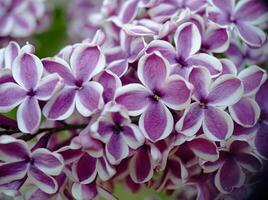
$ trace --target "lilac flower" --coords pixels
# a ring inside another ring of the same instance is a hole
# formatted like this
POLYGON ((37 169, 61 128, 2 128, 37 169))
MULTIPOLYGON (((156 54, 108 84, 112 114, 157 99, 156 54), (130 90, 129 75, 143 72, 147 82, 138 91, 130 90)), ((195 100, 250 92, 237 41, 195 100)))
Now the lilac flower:
POLYGON ((176 125, 176 130, 178 133, 182 133, 188 136, 193 136, 200 128, 202 126, 204 133, 209 139, 214 140, 224 140, 231 136, 233 132, 233 122, 231 118, 223 109, 225 107, 234 104, 239 101, 242 96, 243 92, 243 86, 241 80, 232 75, 223 75, 218 78, 213 82, 212 82, 209 72, 206 68, 200 67, 194 67, 189 75, 189 81, 193 84, 194 88, 193 99, 196 101, 190 105, 185 111, 183 115, 176 125))
POLYGON ((210 173, 216 171, 215 180, 215 184, 218 190, 223 193, 227 193, 231 192, 235 188, 239 188, 244 184, 245 180, 245 174, 242 168, 248 171, 252 172, 256 172, 261 169, 262 164, 260 160, 256 155, 252 153, 252 150, 250 146, 247 141, 230 140, 227 145, 227 149, 220 150, 220 154, 219 159, 214 162, 208 162, 204 163, 203 167, 205 173, 210 173))
POLYGON ((102 85, 94 81, 90 81, 94 75, 98 74, 104 67, 105 60, 100 50, 97 46, 93 46, 88 44, 82 44, 77 46, 76 46, 71 55, 69 64, 62 59, 57 57, 53 58, 47 58, 42 60, 45 68, 49 73, 56 73, 63 79, 65 84, 61 91, 52 98, 48 102, 45 106, 43 111, 45 116, 49 119, 58 120, 63 120, 69 117, 73 113, 75 106, 79 113, 84 116, 89 116, 98 109, 100 109, 103 105, 103 101, 102 97, 103 89, 102 85))
POLYGON ((130 149, 136 149, 141 146, 144 142, 144 137, 137 125, 131 123, 127 110, 123 107, 119 105, 116 105, 112 103, 106 104, 106 105, 101 115, 96 122, 91 125, 91 130, 95 133, 93 137, 100 140, 106 144, 105 147, 106 156, 111 164, 118 164, 122 159, 126 158, 129 154, 130 149))
POLYGON ((9 82, 1 84, 0 91, 0 112, 7 112, 20 105, 18 109, 17 114, 18 126, 21 131, 27 133, 33 133, 37 131, 41 120, 41 111, 39 106, 38 101, 44 101, 49 99, 57 89, 57 84, 59 80, 58 76, 55 74, 48 75, 41 79, 43 72, 43 66, 40 60, 35 55, 27 53, 21 53, 14 61, 12 67, 12 74, 15 82, 9 82))
POLYGON ((0 136, 0 160, 5 161, 0 164, 0 184, 4 184, 7 183, 24 178, 26 175, 31 182, 37 186, 43 191, 47 193, 53 193, 57 191, 58 187, 56 180, 52 177, 60 174, 63 168, 63 161, 62 157, 58 154, 41 148, 36 150, 32 152, 29 151, 27 143, 21 140, 17 140, 10 136, 0 136))
POLYGON ((260 47, 265 42, 266 36, 264 32, 260 28, 256 27, 266 20, 267 14, 266 7, 259 1, 253 0, 249 0, 239 1, 236 5, 234 0, 220 1, 222 0, 211 0, 212 7, 208 7, 208 18, 212 21, 222 26, 226 26, 233 27, 239 36, 244 42, 253 47, 260 47))
POLYGON ((161 40, 153 40, 148 46, 146 50, 147 53, 150 53, 154 51, 160 51, 161 54, 175 67, 174 72, 186 76, 192 66, 203 66, 207 68, 210 72, 213 77, 217 77, 221 72, 222 68, 221 64, 218 59, 208 54, 202 53, 196 53, 200 50, 201 44, 201 36, 199 31, 196 25, 189 22, 187 22, 180 25, 176 31, 174 38, 175 44, 175 48, 168 42, 161 40))
POLYGON ((170 75, 170 67, 167 61, 158 53, 152 53, 152 54, 143 56, 140 60, 138 66, 138 76, 143 85, 139 84, 129 84, 117 90, 115 101, 120 104, 121 104, 127 108, 131 116, 137 116, 142 114, 139 119, 139 125, 146 138, 154 142, 166 138, 172 131, 174 122, 173 118, 167 107, 177 110, 184 109, 189 103, 191 95, 191 86, 181 77, 177 75, 170 75))

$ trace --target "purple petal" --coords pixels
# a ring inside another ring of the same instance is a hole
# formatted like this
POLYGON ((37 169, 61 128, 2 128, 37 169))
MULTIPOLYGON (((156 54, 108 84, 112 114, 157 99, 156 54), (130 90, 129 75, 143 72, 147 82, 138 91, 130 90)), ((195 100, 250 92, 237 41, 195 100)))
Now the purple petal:
POLYGON ((244 60, 244 55, 243 55, 244 53, 242 48, 237 44, 232 42, 229 47, 225 53, 228 58, 232 60, 238 69, 242 67, 241 65, 243 64, 244 60))
POLYGON ((124 31, 126 31, 126 33, 132 36, 136 36, 134 37, 141 36, 152 36, 156 35, 155 31, 152 30, 144 26, 140 25, 128 24, 124 24, 122 28, 123 28, 124 31))
POLYGON ((9 183, 13 181, 21 179, 25 176, 27 172, 27 168, 28 166, 26 162, 24 161, 20 161, 20 162, 2 163, 0 165, 0 182, 1 186, 3 184, 9 183))
POLYGON ((231 60, 224 58, 222 59, 220 59, 220 61, 222 65, 222 75, 226 74, 230 74, 235 75, 237 74, 237 70, 236 66, 231 60))
POLYGON ((47 175, 43 172, 33 165, 31 165, 28 172, 28 177, 31 181, 33 183, 40 189, 45 192, 49 194, 55 193, 57 190, 58 189, 58 185, 55 179, 47 175))
POLYGON ((65 83, 66 83, 69 85, 73 85, 75 81, 75 80, 70 70, 68 63, 62 59, 57 57, 53 57, 55 58, 48 58, 42 59, 42 62, 47 72, 52 73, 57 73, 60 77, 64 79, 65 83))
POLYGON ((41 112, 37 99, 34 97, 27 97, 21 104, 18 109, 17 114, 17 116, 18 126, 21 131, 25 133, 33 133, 37 131, 38 130, 41 119, 41 112))
POLYGON ((135 115, 139 115, 144 112, 149 103, 150 102, 148 97, 150 94, 148 90, 143 86, 140 84, 129 84, 118 89, 117 88, 115 101, 119 104, 120 104, 127 108, 129 112, 129 114, 135 116, 135 115), (139 101, 136 100, 139 99, 139 101))
POLYGON ((45 106, 43 110, 44 115, 49 119, 60 120, 66 119, 67 118, 73 113, 75 106, 75 98, 76 92, 74 88, 70 88, 66 87, 58 94, 51 99, 45 106))
POLYGON ((180 181, 185 181, 188 176, 188 172, 186 168, 183 164, 180 158, 174 156, 168 160, 167 163, 167 168, 169 171, 167 176, 169 177, 174 184, 176 184, 180 181))
POLYGON ((246 97, 242 97, 237 103, 229 107, 229 110, 230 114, 236 123, 237 123, 244 127, 251 127, 255 125, 260 116, 260 109, 258 105, 255 100, 246 97))
POLYGON ((90 82, 85 83, 81 89, 77 92, 76 105, 76 107, 80 114, 81 114, 86 117, 91 115, 94 112, 99 109, 103 106, 103 101, 102 97, 103 89, 102 85, 99 83, 94 81, 90 81, 90 82))
POLYGON ((245 69, 240 72, 238 77, 241 79, 244 86, 244 95, 250 96, 257 92, 261 85, 266 80, 267 76, 266 72, 262 69, 259 67, 255 65, 253 65, 245 69))
POLYGON ((17 37, 26 37, 30 35, 34 32, 36 22, 33 16, 30 12, 23 12, 23 15, 19 14, 13 16, 14 18, 14 22, 11 34, 11 36, 16 38, 17 37))
POLYGON ((144 143, 145 139, 141 131, 137 125, 133 124, 128 124, 130 125, 123 126, 123 132, 121 133, 124 140, 130 148, 135 149, 136 149, 142 145, 144 143))
POLYGON ((177 75, 174 75, 169 77, 164 85, 161 89, 162 93, 161 101, 170 108, 174 109, 175 110, 181 110, 185 108, 185 107, 189 105, 191 98, 191 94, 192 86, 181 77, 177 75))
POLYGON ((210 105, 225 106, 231 105, 237 102, 242 96, 244 91, 243 90, 243 86, 241 80, 232 75, 228 74, 221 76, 212 83, 210 89, 209 96, 208 94, 207 101, 208 101, 210 105))
POLYGON ((208 69, 213 79, 214 78, 218 76, 219 76, 222 71, 222 66, 219 60, 215 57, 211 55, 203 53, 199 53, 190 57, 187 61, 187 65, 192 66, 202 66, 208 69))
POLYGON ((194 86, 193 94, 197 101, 198 100, 202 100, 206 98, 209 92, 209 88, 211 81, 211 77, 208 70, 206 68, 202 67, 194 67, 191 71, 189 75, 189 79, 190 83, 194 86))
POLYGON ((129 150, 129 149, 122 136, 121 137, 121 133, 118 134, 114 133, 111 137, 106 145, 106 153, 107 157, 111 164, 116 164, 120 163, 120 161, 128 156, 129 150))
POLYGON ((185 23, 181 25, 180 25, 177 30, 174 36, 175 44, 177 52, 177 57, 184 60, 186 59, 197 52, 200 49, 201 45, 201 36, 199 31, 195 24, 191 23, 185 23))
POLYGON ((51 98, 52 94, 53 95, 57 88, 59 82, 59 78, 57 74, 50 74, 43 78, 38 85, 37 89, 36 90, 36 97, 40 100, 45 101, 51 98))
POLYGON ((268 88, 268 81, 266 81, 260 88, 257 94, 256 95, 256 101, 259 105, 261 109, 262 116, 264 119, 262 120, 268 120, 268 104, 265 102, 268 102, 268 92, 267 94, 268 88))
POLYGON ((217 8, 213 7, 208 7, 207 10, 208 19, 213 22, 221 26, 226 26, 230 24, 230 14, 226 12, 222 11, 217 8))
POLYGON ((120 10, 119 14, 119 18, 121 21, 121 22, 125 24, 130 22, 136 17, 138 10, 138 6, 139 0, 130 0, 125 2, 120 10))
POLYGON ((77 80, 86 81, 90 80, 93 76, 100 72, 104 67, 105 63, 105 59, 99 48, 97 46, 85 45, 87 44, 83 45, 77 46, 73 53, 70 60, 71 66, 73 73, 77 80))
POLYGON ((95 178, 97 173, 96 168, 96 158, 93 157, 85 153, 78 161, 74 163, 72 167, 73 175, 80 183, 85 184, 91 183, 95 178))
POLYGON ((51 152, 46 149, 39 148, 32 153, 32 158, 34 161, 34 166, 36 167, 43 172, 49 175, 51 175, 55 176, 60 174, 63 168, 63 159, 60 154, 51 152))
POLYGON ((245 175, 237 163, 234 159, 230 158, 231 159, 226 160, 222 167, 219 169, 215 177, 215 184, 217 188, 218 189, 222 192, 224 193, 228 193, 232 191, 235 187, 239 187, 244 183, 245 179, 245 175))
POLYGON ((30 152, 29 152, 27 144, 24 141, 20 140, 16 140, 16 139, 12 137, 7 135, 4 135, 0 137, 0 160, 3 161, 9 162, 12 161, 24 160, 29 157, 30 152))
POLYGON ((260 170, 262 166, 261 160, 255 155, 252 153, 241 153, 236 155, 235 159, 239 164, 239 165, 245 169, 246 169, 251 172, 256 172, 260 171, 260 170))
POLYGON ((217 147, 214 143, 207 139, 203 138, 197 138, 188 142, 188 144, 190 148, 195 154, 196 155, 200 158, 206 161, 214 161, 218 159, 219 155, 217 147))
POLYGON ((177 123, 175 128, 178 133, 181 133, 187 136, 192 136, 197 133, 201 126, 203 121, 203 111, 198 103, 192 103, 184 112, 184 114, 177 123))
POLYGON ((203 129, 205 134, 209 139, 217 141, 222 140, 224 140, 230 137, 233 132, 233 128, 234 128, 233 122, 230 116, 224 111, 214 107, 209 106, 208 108, 204 110, 204 114, 203 129))
POLYGON ((147 150, 145 149, 147 148, 142 148, 138 150, 131 160, 129 164, 130 175, 132 179, 135 183, 143 183, 148 181, 152 178, 153 174, 153 169, 151 156, 147 150))
POLYGON ((268 159, 268 125, 264 124, 263 123, 256 134, 255 141, 254 139, 254 144, 258 153, 263 157, 263 158, 268 159))
POLYGON ((138 76, 141 82, 146 86, 152 90, 157 89, 159 89, 164 83, 166 79, 169 74, 169 65, 167 61, 160 54, 156 53, 151 53, 153 54, 146 55, 141 58, 138 65, 138 71, 137 69, 138 76))
POLYGON ((11 70, 9 69, 5 69, 1 68, 3 69, 0 68, 0 84, 2 84, 8 82, 15 82, 13 77, 12 74, 11 70))
POLYGON ((214 6, 215 6, 222 11, 227 13, 232 14, 234 7, 235 1, 233 0, 224 0, 226 1, 218 0, 213 0, 210 2, 212 2, 214 6))
POLYGON ((11 41, 5 49, 4 56, 5 62, 5 66, 3 67, 11 69, 12 65, 13 62, 16 57, 18 56, 20 48, 18 44, 15 42, 11 41))
POLYGON ((120 77, 124 75, 127 72, 128 68, 128 60, 126 59, 119 59, 121 60, 116 60, 110 63, 107 67, 107 69, 108 69, 114 73, 118 76, 120 77))
POLYGON ((255 47, 261 47, 264 43, 266 39, 266 34, 259 28, 249 24, 243 23, 238 23, 236 27, 237 27, 238 32, 242 40, 250 46, 255 47))
POLYGON ((14 78, 17 83, 26 89, 35 89, 37 85, 41 78, 43 71, 43 65, 39 58, 32 54, 24 53, 20 55, 14 60, 14 62, 12 68, 12 73, 14 78))
POLYGON ((110 179, 116 172, 115 170, 109 163, 106 159, 105 157, 101 157, 100 159, 99 157, 97 164, 97 168, 98 174, 100 178, 102 181, 106 181, 110 179))
POLYGON ((144 134, 144 136, 148 139, 153 142, 164 139, 170 134, 173 128, 174 120, 170 112, 166 107, 166 106, 159 102, 160 103, 151 103, 146 110, 141 116, 139 120, 139 126, 144 134))
POLYGON ((87 184, 74 183, 72 187, 72 195, 73 195, 75 199, 79 200, 90 199, 94 199, 97 195, 97 191, 95 183, 87 184))
POLYGON ((14 83, 3 83, 5 84, 1 84, 0 91, 0 112, 7 112, 11 110, 21 103, 26 96, 26 91, 21 88, 21 87, 14 83))

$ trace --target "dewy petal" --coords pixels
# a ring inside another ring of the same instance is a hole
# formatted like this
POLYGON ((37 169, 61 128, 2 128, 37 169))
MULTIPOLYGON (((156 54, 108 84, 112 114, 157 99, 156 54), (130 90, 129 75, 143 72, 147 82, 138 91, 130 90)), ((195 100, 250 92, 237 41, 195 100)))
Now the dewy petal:
POLYGON ((121 10, 120 8, 119 16, 118 16, 121 21, 121 22, 125 24, 130 22, 136 17, 138 10, 138 8, 139 0, 130 0, 128 1, 127 1, 123 4, 121 10))
POLYGON ((70 63, 73 73, 77 80, 86 81, 90 80, 92 77, 98 73, 104 68, 105 64, 105 59, 104 55, 100 51, 99 47, 86 44, 82 44, 78 46, 77 46, 74 51, 70 59, 70 63))
POLYGON ((57 153, 53 153, 47 150, 48 149, 39 148, 32 153, 32 158, 34 161, 34 166, 38 168, 40 170, 49 175, 51 175, 55 176, 60 174, 64 166, 64 161, 61 155, 57 153))
POLYGON ((250 98, 246 97, 242 97, 236 104, 230 106, 229 109, 230 114, 235 122, 244 127, 251 127, 255 125, 260 116, 260 110, 259 106, 256 101, 250 98))
POLYGON ((3 67, 11 69, 12 65, 13 62, 16 57, 18 56, 20 48, 18 44, 16 42, 10 41, 12 42, 9 42, 8 46, 5 48, 4 53, 5 66, 3 67))
POLYGON ((243 85, 241 81, 241 80, 234 76, 229 74, 227 74, 221 76, 214 81, 211 85, 209 94, 207 98, 207 100, 210 105, 225 106, 231 105, 239 101, 239 100, 242 96, 244 91, 243 89, 243 85))
POLYGON ((250 96, 257 92, 260 87, 266 79, 267 78, 267 74, 264 70, 259 67, 255 65, 253 65, 241 71, 238 76, 241 79, 244 86, 244 95, 250 96))
POLYGON ((231 136, 233 132, 234 126, 233 122, 230 116, 224 111, 214 107, 208 106, 208 108, 204 110, 204 114, 203 129, 204 133, 209 139, 217 141, 224 140, 225 140, 231 136))
POLYGON ((121 133, 113 133, 105 147, 107 157, 111 164, 118 164, 120 161, 128 156, 129 150, 128 146, 121 135, 121 133))
POLYGON ((214 78, 220 75, 222 71, 222 66, 219 60, 215 57, 211 55, 204 53, 199 53, 190 57, 187 61, 187 65, 190 66, 202 66, 208 69, 212 77, 213 78, 214 78))
POLYGON ((126 85, 117 89, 116 92, 116 96, 115 100, 117 103, 122 105, 128 109, 130 115, 135 116, 139 115, 144 112, 149 103, 150 102, 148 96, 149 98, 150 93, 149 92, 145 87, 140 84, 129 84, 127 85, 126 85), (136 100, 139 99, 138 101, 136 100))
POLYGON ((47 72, 52 73, 57 73, 60 77, 64 79, 65 83, 69 85, 73 85, 75 81, 75 80, 70 70, 70 68, 67 62, 64 60, 58 57, 53 57, 55 58, 48 58, 42 59, 42 62, 47 72))
POLYGON ((153 142, 164 139, 170 134, 173 128, 174 122, 173 116, 172 115, 168 109, 160 102, 156 102, 158 103, 152 103, 141 116, 139 120, 139 126, 143 133, 146 138, 153 142))
POLYGON ((97 196, 97 192, 96 185, 95 183, 86 184, 74 183, 72 186, 72 194, 74 197, 74 198, 78 200, 93 199, 97 196))
POLYGON ((26 96, 26 91, 21 88, 21 87, 14 83, 5 83, 0 85, 0 112, 7 112, 11 110, 21 103, 26 96))
POLYGON ((35 97, 27 97, 22 103, 19 107, 17 112, 17 116, 18 126, 21 131, 25 133, 34 133, 39 127, 39 126, 41 119, 41 110, 37 100, 35 97))
POLYGON ((251 172, 256 172, 260 171, 261 167, 262 167, 262 163, 261 161, 255 154, 251 153, 240 153, 235 156, 235 160, 239 163, 240 166, 247 170, 251 172))
POLYGON ((161 89, 162 94, 161 99, 162 102, 170 108, 174 109, 175 110, 181 110, 183 109, 190 104, 191 96, 192 85, 187 82, 181 77, 177 75, 172 75, 167 79, 165 84, 164 85, 161 89))
POLYGON ((197 52, 198 52, 201 46, 201 36, 199 31, 195 24, 187 22, 179 26, 174 36, 175 44, 177 52, 177 57, 182 59, 184 60, 186 59, 197 52))
POLYGON ((184 114, 177 123, 175 127, 177 132, 180 133, 181 133, 187 136, 192 136, 198 132, 198 131, 201 127, 203 120, 203 111, 198 103, 192 103, 184 112, 184 114))
POLYGON ((40 80, 43 73, 43 65, 39 58, 32 54, 24 53, 15 58, 12 67, 12 73, 14 78, 17 83, 26 89, 35 89, 37 85, 40 80))
POLYGON ((243 23, 238 23, 236 27, 237 27, 238 33, 243 41, 249 45, 249 46, 254 47, 261 47, 264 43, 266 39, 266 34, 259 28, 249 24, 243 23))
MULTIPOLYGON (((238 2, 236 7, 234 16, 233 17, 238 21, 242 21, 249 22, 251 23, 255 21, 259 21, 261 17, 262 18, 267 17, 267 10, 264 4, 261 2, 249 0, 243 0, 245 1, 240 1, 238 2)), ((259 23, 261 23, 260 21, 259 23)))
POLYGON ((211 141, 205 138, 199 137, 200 138, 196 138, 188 142, 188 145, 193 152, 200 158, 206 161, 215 161, 219 158, 219 154, 216 144, 211 141))
POLYGON ((58 187, 58 185, 55 179, 50 176, 47 175, 43 172, 33 165, 29 166, 28 177, 32 183, 36 185, 39 189, 49 194, 55 193, 57 191, 58 187))
POLYGON ((220 168, 215 176, 215 184, 217 188, 218 189, 223 193, 227 193, 231 192, 234 188, 239 187, 244 183, 245 179, 245 175, 240 167, 234 159, 230 158, 231 159, 226 160, 221 168, 220 168))
POLYGON ((158 89, 164 84, 169 74, 170 68, 169 70, 170 67, 167 60, 162 57, 159 53, 151 53, 153 54, 145 55, 139 60, 137 73, 140 81, 147 87, 151 89, 151 90, 158 89))
POLYGON ((194 98, 198 101, 202 100, 206 98, 209 92, 209 87, 211 83, 211 77, 209 72, 206 68, 202 67, 193 67, 189 75, 189 82, 194 86, 193 93, 194 98))
POLYGON ((20 161, 18 162, 1 163, 0 166, 0 184, 6 184, 16 180, 22 179, 26 174, 27 172, 28 164, 24 161, 20 161))
POLYGON ((96 168, 97 170, 96 165, 97 161, 96 158, 93 157, 86 153, 84 155, 80 157, 80 159, 73 164, 72 167, 73 176, 74 176, 76 180, 83 184, 87 184, 92 182, 95 178, 97 173, 96 168))
POLYGON ((7 135, 2 135, 4 136, 0 136, 0 160, 3 161, 9 162, 14 161, 24 160, 28 157, 30 153, 28 149, 27 143, 22 140, 18 140, 12 137, 7 135))
POLYGON ((122 136, 129 147, 133 149, 137 149, 139 147, 144 143, 145 139, 141 131, 137 125, 133 124, 129 124, 122 127, 123 129, 122 136))
POLYGON ((104 103, 102 98, 103 88, 101 84, 97 82, 93 81, 91 81, 86 83, 85 83, 80 90, 78 90, 77 94, 76 103, 76 107, 80 114, 81 114, 86 117, 90 116, 91 114, 102 107, 104 103))
POLYGON ((57 74, 50 74, 43 78, 38 85, 37 89, 36 90, 36 97, 40 100, 45 101, 51 98, 52 94, 53 95, 57 88, 59 80, 59 78, 57 74))
POLYGON ((143 183, 148 181, 152 178, 153 174, 153 165, 151 156, 146 148, 140 148, 132 158, 129 164, 130 176, 135 183, 143 183))
POLYGON ((57 120, 61 120, 66 119, 73 113, 75 106, 75 100, 76 92, 74 88, 70 88, 66 87, 61 92, 56 95, 49 101, 48 101, 43 110, 44 115, 49 119, 57 120))

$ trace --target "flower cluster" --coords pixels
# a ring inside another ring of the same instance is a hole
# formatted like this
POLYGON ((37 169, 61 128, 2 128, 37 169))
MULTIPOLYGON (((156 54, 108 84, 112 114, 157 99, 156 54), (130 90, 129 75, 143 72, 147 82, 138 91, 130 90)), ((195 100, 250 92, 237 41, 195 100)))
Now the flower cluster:
POLYGON ((268 86, 267 73, 262 67, 268 52, 265 31, 268 14, 258 0, 213 0, 209 1, 203 0, 138 0, 116 1, 90 1, 86 4, 82 0, 74 1, 74 29, 82 33, 83 26, 94 34, 82 42, 66 46, 55 57, 39 58, 35 55, 35 48, 29 44, 21 47, 15 42, 11 42, 0 51, 0 113, 16 112, 16 121, 1 113, 0 117, 0 193, 17 197, 24 195, 24 199, 52 199, 56 198, 86 200, 93 199, 98 195, 110 200, 117 198, 113 195, 114 184, 121 183, 133 192, 137 192, 145 187, 160 191, 179 199, 192 199, 191 194, 198 199, 235 198, 249 190, 248 186, 255 174, 261 171, 263 164, 268 157, 268 86), (85 19, 91 21, 89 26, 84 25, 85 19), (90 14, 88 18, 84 17, 84 13, 90 14))
POLYGON ((18 39, 28 37, 36 32, 42 31, 47 25, 49 21, 50 16, 50 12, 46 5, 46 0, 2 0, 0 3, 0 40, 6 41, 4 40, 18 39))

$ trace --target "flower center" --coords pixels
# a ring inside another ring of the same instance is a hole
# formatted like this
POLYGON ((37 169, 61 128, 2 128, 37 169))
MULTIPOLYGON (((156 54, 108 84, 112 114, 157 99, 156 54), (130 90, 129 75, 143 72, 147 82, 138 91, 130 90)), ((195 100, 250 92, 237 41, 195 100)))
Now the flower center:
POLYGON ((187 63, 183 58, 179 57, 180 58, 176 58, 177 63, 181 65, 181 67, 183 67, 187 66, 187 63))
POLYGON ((113 127, 114 128, 112 128, 114 133, 118 134, 123 131, 123 129, 119 123, 115 123, 113 127))
POLYGON ((31 89, 27 92, 27 96, 28 96, 32 97, 36 95, 36 92, 32 89, 31 89))
POLYGON ((206 102, 200 102, 199 105, 202 109, 207 109, 207 105, 206 102))
POLYGON ((78 89, 81 89, 83 85, 83 80, 76 80, 75 82, 75 86, 76 85, 78 89))
POLYGON ((156 91, 153 91, 153 95, 151 95, 151 100, 155 102, 158 102, 160 99, 162 95, 161 96, 160 92, 156 91))

